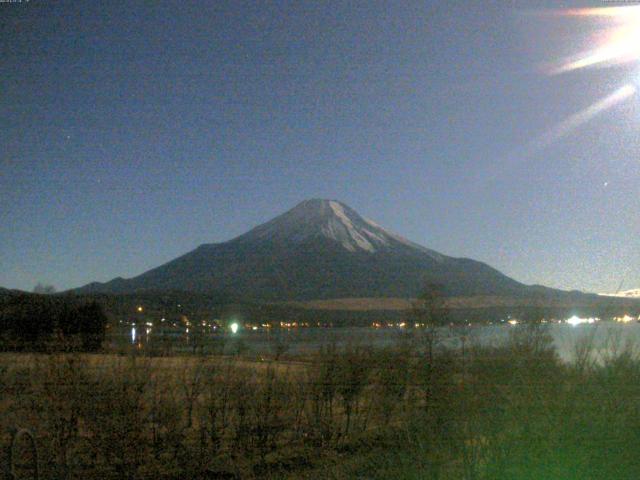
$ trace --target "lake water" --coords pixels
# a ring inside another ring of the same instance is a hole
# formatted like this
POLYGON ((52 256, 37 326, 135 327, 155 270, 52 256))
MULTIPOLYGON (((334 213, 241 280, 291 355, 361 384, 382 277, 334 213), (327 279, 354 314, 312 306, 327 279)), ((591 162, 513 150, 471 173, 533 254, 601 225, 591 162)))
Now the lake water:
MULTIPOLYGON (((390 346, 408 340, 413 332, 398 328, 382 328, 378 329, 361 327, 347 328, 303 328, 275 331, 241 331, 236 334, 226 334, 224 342, 225 353, 233 353, 240 344, 245 351, 257 354, 270 354, 280 344, 287 353, 294 354, 316 351, 322 347, 333 344, 340 348, 350 345, 358 345, 376 347, 390 346)), ((634 348, 640 347, 640 323, 635 322, 626 324, 611 322, 600 322, 593 324, 585 324, 574 326, 566 324, 550 324, 545 326, 552 337, 556 348, 561 358, 566 361, 572 361, 575 357, 576 347, 588 341, 593 345, 595 353, 601 356, 620 350, 628 345, 634 348)), ((461 345, 461 335, 464 334, 466 344, 496 345, 508 339, 509 335, 516 327, 509 325, 479 326, 464 328, 442 329, 439 335, 445 345, 454 347, 461 345)))

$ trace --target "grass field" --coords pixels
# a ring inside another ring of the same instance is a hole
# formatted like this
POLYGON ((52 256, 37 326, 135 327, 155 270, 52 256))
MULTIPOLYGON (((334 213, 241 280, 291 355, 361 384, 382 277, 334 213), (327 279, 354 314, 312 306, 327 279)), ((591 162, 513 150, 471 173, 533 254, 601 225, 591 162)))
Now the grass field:
POLYGON ((63 479, 294 478, 553 479, 638 478, 640 467, 634 448, 640 437, 640 361, 632 347, 617 349, 599 362, 591 360, 588 344, 578 345, 574 364, 560 362, 543 327, 517 327, 502 346, 469 346, 462 352, 438 347, 438 339, 423 333, 389 348, 326 347, 314 355, 284 360, 251 359, 240 356, 197 356, 149 357, 138 351, 127 355, 97 354, 0 354, 0 423, 2 454, 0 466, 13 469, 18 478, 33 478, 37 466, 40 478, 63 479), (25 434, 14 439, 13 428, 20 428, 34 436, 37 460, 25 434))

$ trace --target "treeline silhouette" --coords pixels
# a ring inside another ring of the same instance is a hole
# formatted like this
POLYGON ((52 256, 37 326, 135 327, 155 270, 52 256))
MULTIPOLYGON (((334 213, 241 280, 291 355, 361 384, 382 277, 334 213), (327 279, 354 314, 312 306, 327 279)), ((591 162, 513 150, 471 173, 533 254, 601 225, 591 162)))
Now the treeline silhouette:
POLYGON ((72 297, 43 295, 21 293, 3 298, 0 302, 0 351, 41 351, 64 350, 93 351, 99 350, 105 337, 107 318, 100 304, 94 301, 84 302, 72 297))

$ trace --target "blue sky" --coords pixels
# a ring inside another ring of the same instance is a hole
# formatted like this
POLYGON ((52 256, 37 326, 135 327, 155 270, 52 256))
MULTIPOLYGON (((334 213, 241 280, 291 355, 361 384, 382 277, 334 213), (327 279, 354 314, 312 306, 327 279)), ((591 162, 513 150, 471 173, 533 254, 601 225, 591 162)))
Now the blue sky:
POLYGON ((510 2, 88 2, 31 2, 0 4, 1 61, 0 66, 0 286, 30 290, 39 281, 61 289, 138 274, 203 244, 227 240, 311 197, 337 198, 367 217, 405 237, 446 254, 482 260, 518 280, 569 289, 609 291, 640 286, 639 197, 640 98, 636 94, 547 146, 536 146, 536 140, 555 125, 640 76, 635 64, 548 76, 538 66, 573 51, 585 27, 572 20, 543 18, 535 13, 558 3, 510 2))

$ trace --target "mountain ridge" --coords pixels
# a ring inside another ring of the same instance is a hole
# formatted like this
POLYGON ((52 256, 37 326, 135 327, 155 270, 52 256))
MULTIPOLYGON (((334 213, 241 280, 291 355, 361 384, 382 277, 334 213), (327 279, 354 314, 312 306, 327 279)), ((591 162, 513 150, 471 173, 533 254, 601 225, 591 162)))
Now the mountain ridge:
POLYGON ((527 286, 508 277, 487 264, 472 259, 451 257, 412 242, 359 215, 356 211, 340 201, 314 198, 301 202, 288 211, 225 242, 205 244, 171 261, 129 279, 118 277, 106 283, 94 282, 77 289, 77 293, 123 293, 153 290, 179 290, 211 293, 269 301, 281 301, 365 297, 415 297, 427 282, 443 285, 446 296, 496 295, 555 295, 563 292, 538 286, 527 286))

